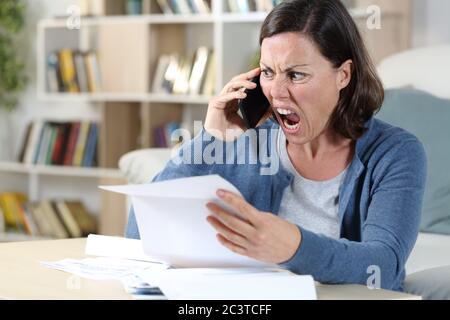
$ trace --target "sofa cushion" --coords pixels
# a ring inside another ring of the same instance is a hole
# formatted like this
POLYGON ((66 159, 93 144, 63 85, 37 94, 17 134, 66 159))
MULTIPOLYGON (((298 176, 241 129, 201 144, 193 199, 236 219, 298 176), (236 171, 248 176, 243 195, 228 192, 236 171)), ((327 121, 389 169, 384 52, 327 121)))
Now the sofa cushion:
POLYGON ((407 275, 433 268, 445 266, 450 266, 450 236, 448 235, 433 234, 427 233, 420 233, 405 266, 407 275))
POLYGON ((152 180, 154 176, 162 170, 171 157, 172 151, 171 149, 143 149, 130 152, 121 157, 119 163, 119 167, 129 183, 134 184, 148 183, 152 180))
POLYGON ((441 99, 424 92, 412 89, 393 89, 386 91, 386 98, 382 108, 377 117, 395 126, 403 128, 417 136, 424 145, 428 160, 428 175, 422 215, 421 231, 432 233, 450 234, 450 172, 449 168, 450 160, 450 100, 441 99))
POLYGON ((409 293, 422 296, 423 300, 450 300, 450 266, 446 266, 444 267, 434 268, 411 274, 406 279, 404 283, 405 292, 409 293))
POLYGON ((441 98, 450 99, 450 92, 447 79, 450 72, 450 45, 439 45, 412 49, 392 55, 384 59, 378 66, 378 72, 386 88, 396 88, 409 86, 419 90, 423 90, 441 98))

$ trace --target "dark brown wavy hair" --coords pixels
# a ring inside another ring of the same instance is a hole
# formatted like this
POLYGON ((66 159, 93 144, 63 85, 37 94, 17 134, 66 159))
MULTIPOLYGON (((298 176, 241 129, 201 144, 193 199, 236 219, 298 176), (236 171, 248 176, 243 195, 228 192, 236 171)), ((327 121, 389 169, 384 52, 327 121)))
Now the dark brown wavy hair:
POLYGON ((340 98, 335 110, 330 119, 330 124, 336 132, 349 139, 357 140, 366 132, 365 123, 379 111, 384 99, 384 90, 381 82, 355 23, 344 5, 338 0, 285 0, 280 5, 276 6, 263 23, 260 34, 260 46, 264 39, 285 32, 298 32, 306 36, 316 44, 323 56, 331 62, 335 68, 339 68, 346 60, 353 60, 351 81, 348 86, 341 90, 340 98))

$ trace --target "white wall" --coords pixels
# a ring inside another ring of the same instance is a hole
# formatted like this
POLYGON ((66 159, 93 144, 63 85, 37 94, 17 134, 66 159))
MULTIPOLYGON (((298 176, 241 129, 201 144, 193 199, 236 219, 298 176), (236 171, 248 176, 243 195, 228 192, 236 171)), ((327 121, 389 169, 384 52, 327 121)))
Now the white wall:
POLYGON ((433 45, 445 43, 450 43, 450 0, 413 0, 413 45, 414 47, 433 45))

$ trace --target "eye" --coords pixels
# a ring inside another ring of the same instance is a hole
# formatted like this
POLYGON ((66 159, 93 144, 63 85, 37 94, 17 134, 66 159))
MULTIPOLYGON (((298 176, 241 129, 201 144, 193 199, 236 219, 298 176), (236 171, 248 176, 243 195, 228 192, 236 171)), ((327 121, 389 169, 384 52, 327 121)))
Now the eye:
POLYGON ((273 75, 272 71, 271 71, 267 69, 263 69, 261 72, 261 73, 265 78, 269 78, 273 77, 273 75))
POLYGON ((301 81, 305 79, 308 75, 304 73, 300 72, 290 72, 289 74, 289 78, 294 81, 301 81))

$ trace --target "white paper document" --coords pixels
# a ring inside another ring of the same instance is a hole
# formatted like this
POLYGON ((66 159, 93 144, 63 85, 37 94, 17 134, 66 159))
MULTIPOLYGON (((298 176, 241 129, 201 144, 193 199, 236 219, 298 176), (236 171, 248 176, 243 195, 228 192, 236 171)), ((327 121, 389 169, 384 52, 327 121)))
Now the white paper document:
POLYGON ((218 300, 273 300, 282 299, 305 300, 316 299, 316 293, 313 279, 309 276, 297 276, 285 270, 260 266, 241 268, 198 268, 172 269, 166 264, 151 262, 152 258, 142 252, 141 240, 134 240, 117 237, 90 235, 87 240, 85 251, 87 255, 99 256, 77 260, 73 259, 67 259, 51 262, 40 262, 43 266, 73 274, 85 278, 96 280, 104 280, 113 279, 121 281, 125 290, 136 299, 182 299, 195 300, 199 299, 218 300))
POLYGON ((85 252, 86 255, 103 257, 120 258, 132 260, 152 262, 156 262, 154 258, 150 257, 144 253, 141 240, 133 239, 129 239, 121 237, 115 237, 91 234, 87 237, 85 252))
POLYGON ((244 268, 238 269, 226 269, 218 268, 216 269, 169 269, 158 272, 151 272, 145 271, 139 272, 139 277, 145 281, 150 282, 157 286, 169 300, 316 300, 317 298, 314 281, 311 276, 299 276, 286 271, 265 269, 244 268))
POLYGON ((141 185, 109 186, 99 187, 105 190, 125 194, 131 196, 138 226, 145 254, 156 261, 162 262, 174 267, 194 268, 235 267, 264 267, 273 266, 233 253, 221 245, 216 238, 216 232, 206 219, 211 213, 206 207, 207 202, 214 202, 232 212, 234 211, 222 202, 216 195, 217 189, 225 189, 240 195, 240 192, 229 182, 217 175, 193 177, 141 185))
POLYGON ((80 277, 95 280, 106 280, 111 279, 122 280, 127 278, 145 270, 149 272, 158 272, 168 268, 164 264, 130 260, 105 257, 96 257, 98 258, 72 259, 68 259, 52 262, 42 261, 41 264, 46 267, 63 271, 76 275, 80 277))

